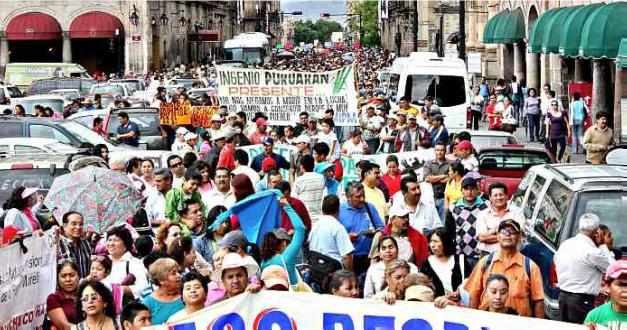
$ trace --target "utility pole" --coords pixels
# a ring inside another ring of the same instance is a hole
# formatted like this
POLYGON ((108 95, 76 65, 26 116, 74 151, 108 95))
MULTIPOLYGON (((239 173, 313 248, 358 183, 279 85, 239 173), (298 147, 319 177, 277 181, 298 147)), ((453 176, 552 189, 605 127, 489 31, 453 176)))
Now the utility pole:
POLYGON ((458 54, 459 58, 466 62, 466 46, 465 23, 465 0, 460 0, 459 3, 459 49, 458 54))
POLYGON ((418 0, 413 0, 412 3, 412 7, 413 16, 412 27, 413 47, 413 51, 416 52, 418 51, 418 40, 417 42, 418 36, 418 0))

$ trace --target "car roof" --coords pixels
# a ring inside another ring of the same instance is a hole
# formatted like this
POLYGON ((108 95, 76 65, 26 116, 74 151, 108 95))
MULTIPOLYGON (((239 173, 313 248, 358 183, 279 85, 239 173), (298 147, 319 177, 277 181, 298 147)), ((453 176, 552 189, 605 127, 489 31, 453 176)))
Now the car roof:
MULTIPOLYGON (((0 138, 0 144, 6 143, 8 144, 23 143, 35 145, 55 143, 61 143, 59 140, 48 138, 23 137, 19 137, 21 138, 0 138)), ((68 148, 75 148, 72 146, 67 144, 68 148)))
POLYGON ((505 136, 513 136, 513 134, 506 132, 502 131, 484 130, 465 130, 470 133, 471 137, 474 136, 500 136, 498 137, 505 136))
POLYGON ((36 95, 27 96, 19 99, 21 100, 19 101, 35 100, 54 99, 60 100, 62 101, 66 101, 66 100, 63 96, 52 94, 38 94, 36 95))
POLYGON ((597 188, 620 187, 627 188, 627 167, 615 165, 570 164, 546 164, 532 167, 531 170, 541 175, 546 178, 554 177, 570 184, 573 191, 578 191, 587 188, 597 188))
POLYGON ((48 93, 59 92, 79 92, 80 94, 80 90, 78 89, 56 89, 52 90, 48 93))
POLYGON ((20 164, 28 164, 32 165, 32 168, 49 168, 53 167, 62 168, 68 167, 72 171, 89 164, 97 164, 102 165, 99 167, 107 167, 106 163, 101 157, 75 154, 74 155, 60 154, 28 154, 24 155, 19 155, 19 157, 9 157, 0 159, 0 170, 9 170, 13 169, 13 165, 20 164))
POLYGON ((536 147, 532 146, 516 145, 504 145, 500 146, 492 146, 480 147, 479 152, 490 151, 510 150, 517 151, 531 151, 536 152, 547 153, 546 149, 544 148, 536 147))
POLYGON ((28 122, 33 122, 40 123, 57 125, 66 122, 62 119, 53 118, 47 117, 16 117, 12 115, 10 116, 0 116, 0 119, 11 121, 28 122))

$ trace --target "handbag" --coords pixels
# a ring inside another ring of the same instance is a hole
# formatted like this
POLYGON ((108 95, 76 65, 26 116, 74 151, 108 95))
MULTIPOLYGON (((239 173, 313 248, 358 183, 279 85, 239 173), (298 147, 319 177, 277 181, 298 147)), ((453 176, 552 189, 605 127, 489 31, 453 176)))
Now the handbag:
POLYGON ((338 270, 342 269, 342 264, 335 259, 315 251, 310 250, 308 254, 307 261, 312 274, 311 280, 315 283, 324 286, 328 280, 329 276, 338 270))

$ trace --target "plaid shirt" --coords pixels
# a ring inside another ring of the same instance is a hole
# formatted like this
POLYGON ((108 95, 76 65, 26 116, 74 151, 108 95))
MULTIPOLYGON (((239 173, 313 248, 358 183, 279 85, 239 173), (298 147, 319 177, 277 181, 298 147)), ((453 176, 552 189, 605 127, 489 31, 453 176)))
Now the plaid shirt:
POLYGON ((81 278, 86 277, 90 272, 92 248, 89 242, 83 238, 79 238, 77 246, 75 246, 70 239, 64 236, 60 236, 60 241, 58 247, 58 259, 70 259, 74 260, 77 264, 79 268, 79 274, 81 278))

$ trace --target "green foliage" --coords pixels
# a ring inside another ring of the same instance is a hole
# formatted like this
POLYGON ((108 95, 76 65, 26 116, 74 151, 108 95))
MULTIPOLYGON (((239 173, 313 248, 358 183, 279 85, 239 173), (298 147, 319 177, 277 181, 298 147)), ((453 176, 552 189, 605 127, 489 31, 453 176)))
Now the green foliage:
MULTIPOLYGON (((361 14, 361 23, 364 34, 363 36, 362 45, 371 46, 380 45, 380 38, 378 28, 378 5, 376 0, 365 0, 357 3, 354 7, 354 14, 361 14)), ((352 16, 352 31, 359 31, 359 16, 352 16)))
POLYGON ((294 41, 297 45, 301 42, 308 43, 312 43, 316 38, 321 43, 323 43, 330 40, 332 32, 342 32, 342 26, 338 22, 330 20, 319 20, 314 23, 309 20, 306 21, 296 21, 294 24, 294 41))

